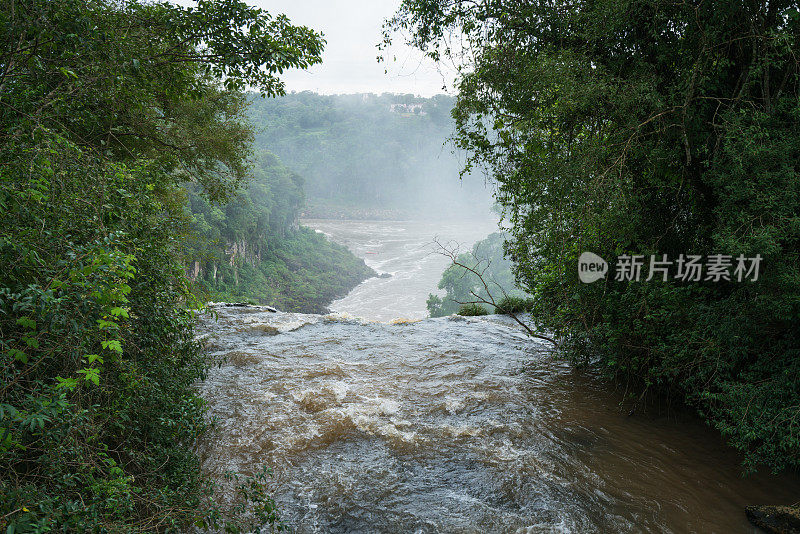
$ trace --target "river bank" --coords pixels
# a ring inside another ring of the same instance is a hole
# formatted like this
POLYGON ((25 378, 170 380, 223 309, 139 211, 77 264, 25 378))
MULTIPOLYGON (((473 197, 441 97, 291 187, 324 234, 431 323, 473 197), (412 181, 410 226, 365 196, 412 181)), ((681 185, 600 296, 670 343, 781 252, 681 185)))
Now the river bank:
POLYGON ((218 246, 219 257, 194 262, 189 276, 202 299, 206 301, 232 301, 271 305, 283 310, 310 313, 326 313, 331 302, 346 295, 365 280, 378 274, 342 244, 332 241, 309 227, 300 226, 288 232, 279 240, 269 241, 269 246, 257 248, 243 241, 224 248, 218 246))

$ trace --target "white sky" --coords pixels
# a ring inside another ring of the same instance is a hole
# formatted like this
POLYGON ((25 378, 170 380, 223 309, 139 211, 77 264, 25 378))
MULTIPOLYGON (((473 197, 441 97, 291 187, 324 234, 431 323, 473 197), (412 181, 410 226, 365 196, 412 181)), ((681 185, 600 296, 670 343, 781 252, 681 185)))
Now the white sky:
MULTIPOLYGON (((382 39, 382 23, 396 12, 402 0, 245 0, 249 5, 256 6, 274 15, 285 13, 295 25, 306 26, 324 34, 326 41, 322 63, 306 70, 291 69, 280 76, 285 82, 287 92, 308 90, 323 94, 368 93, 398 93, 425 96, 452 92, 455 68, 435 63, 404 43, 403 35, 395 34, 393 47, 385 56, 386 60, 378 64, 376 59, 378 52, 376 46, 382 39), (446 82, 447 90, 442 89, 446 82)), ((196 4, 193 0, 171 0, 177 4, 188 6, 196 4)))
POLYGON ((376 60, 378 53, 376 46, 382 39, 381 29, 384 19, 393 15, 401 0, 247 0, 248 4, 257 6, 273 14, 284 13, 289 17, 293 24, 307 26, 323 33, 327 42, 323 55, 323 62, 306 71, 300 70, 285 71, 282 78, 286 84, 287 92, 309 90, 324 94, 374 92, 410 93, 425 96, 443 93, 442 87, 447 76, 448 88, 452 87, 452 74, 439 71, 434 63, 403 43, 403 36, 395 36, 395 43, 387 60, 379 64, 376 60))

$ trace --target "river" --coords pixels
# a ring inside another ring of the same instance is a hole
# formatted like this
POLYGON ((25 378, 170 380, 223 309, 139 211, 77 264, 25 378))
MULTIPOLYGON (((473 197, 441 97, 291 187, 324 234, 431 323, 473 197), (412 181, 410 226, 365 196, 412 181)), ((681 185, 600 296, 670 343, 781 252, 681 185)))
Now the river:
POLYGON ((369 279, 351 291, 347 296, 332 303, 328 308, 333 312, 384 322, 399 318, 418 319, 427 317, 426 301, 430 293, 437 293, 437 285, 450 260, 438 252, 439 248, 434 241, 450 247, 456 247, 462 252, 470 251, 474 243, 497 230, 497 221, 488 219, 472 221, 438 222, 416 221, 349 221, 313 219, 301 221, 303 224, 323 233, 335 241, 345 245, 377 272, 390 277, 369 279))
POLYGON ((434 236, 471 243, 493 229, 480 224, 455 226, 449 231, 440 225, 318 221, 310 224, 348 246, 380 272, 391 272, 391 278, 369 280, 330 307, 337 312, 327 316, 271 312, 258 308, 216 308, 218 320, 207 319, 201 331, 210 353, 223 361, 200 386, 218 425, 199 447, 205 471, 218 478, 228 470, 251 473, 266 465, 274 469, 272 488, 284 519, 297 533, 674 532, 757 532, 746 520, 742 507, 749 504, 785 504, 797 501, 800 490, 798 477, 761 475, 741 478, 737 455, 723 446, 719 435, 688 414, 628 416, 620 407, 621 395, 588 373, 579 373, 552 359, 545 344, 530 339, 504 317, 416 319, 424 315, 424 301, 447 262, 424 251, 434 236), (385 322, 402 316, 412 321, 385 322))

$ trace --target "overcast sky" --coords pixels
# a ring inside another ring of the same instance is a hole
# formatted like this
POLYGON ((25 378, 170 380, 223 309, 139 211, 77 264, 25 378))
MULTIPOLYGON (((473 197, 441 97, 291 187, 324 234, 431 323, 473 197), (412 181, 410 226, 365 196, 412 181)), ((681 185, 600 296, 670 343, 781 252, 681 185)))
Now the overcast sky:
MULTIPOLYGON (((251 5, 255 5, 273 14, 284 13, 290 18, 293 24, 306 26, 324 33, 327 43, 323 56, 323 62, 306 71, 292 70, 283 74, 287 92, 309 90, 326 94, 374 92, 411 93, 426 96, 443 93, 442 87, 445 79, 432 61, 423 58, 420 53, 404 45, 400 36, 395 37, 396 44, 391 51, 398 61, 376 62, 377 51, 376 46, 381 40, 382 21, 394 13, 401 0, 245 0, 251 5)), ((448 77, 448 88, 452 87, 452 74, 444 73, 448 77)))

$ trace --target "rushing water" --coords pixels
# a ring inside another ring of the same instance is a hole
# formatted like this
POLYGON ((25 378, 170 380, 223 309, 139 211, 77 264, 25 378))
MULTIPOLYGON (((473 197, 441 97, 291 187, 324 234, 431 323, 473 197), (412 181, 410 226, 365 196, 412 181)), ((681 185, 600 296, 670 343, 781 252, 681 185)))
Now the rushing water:
POLYGON ((332 311, 358 317, 382 321, 389 321, 396 318, 419 319, 427 317, 426 301, 430 293, 437 293, 437 285, 450 260, 438 252, 434 240, 449 247, 458 246, 463 253, 471 250, 473 244, 498 228, 495 220, 440 222, 416 221, 362 221, 306 220, 301 223, 324 233, 332 239, 347 246, 377 272, 391 275, 387 278, 372 278, 357 287, 345 297, 333 302, 329 307, 332 311))
MULTIPOLYGON (((343 317, 269 312, 260 308, 220 308, 217 322, 209 318, 204 327, 209 352, 225 360, 201 386, 219 426, 200 447, 205 469, 216 477, 229 470, 251 473, 266 465, 275 469, 274 491, 284 519, 299 533, 558 532, 753 532, 742 511, 747 504, 796 502, 800 493, 800 481, 795 477, 756 476, 742 480, 736 455, 723 447, 717 435, 690 416, 627 416, 619 407, 620 397, 601 382, 553 361, 542 344, 529 339, 505 317, 428 319, 415 322, 381 323, 343 317)), ((404 310, 402 283, 392 289, 397 309, 404 310)), ((344 223, 342 233, 352 235, 354 223, 344 223)), ((375 316, 387 307, 370 308, 375 316)))

